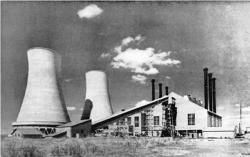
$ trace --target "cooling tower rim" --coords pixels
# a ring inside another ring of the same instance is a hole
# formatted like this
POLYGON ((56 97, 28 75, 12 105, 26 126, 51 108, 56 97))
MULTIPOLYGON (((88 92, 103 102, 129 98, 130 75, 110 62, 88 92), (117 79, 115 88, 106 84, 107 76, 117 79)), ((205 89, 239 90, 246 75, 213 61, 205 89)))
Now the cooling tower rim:
POLYGON ((14 122, 13 121, 12 126, 56 126, 64 124, 69 122, 71 121, 65 122, 55 122, 41 121, 22 121, 20 122, 14 122))
POLYGON ((46 51, 49 52, 53 53, 58 54, 58 52, 54 50, 49 48, 39 47, 33 47, 29 49, 28 50, 29 53, 31 50, 39 49, 42 50, 40 49, 44 50, 48 50, 46 51))

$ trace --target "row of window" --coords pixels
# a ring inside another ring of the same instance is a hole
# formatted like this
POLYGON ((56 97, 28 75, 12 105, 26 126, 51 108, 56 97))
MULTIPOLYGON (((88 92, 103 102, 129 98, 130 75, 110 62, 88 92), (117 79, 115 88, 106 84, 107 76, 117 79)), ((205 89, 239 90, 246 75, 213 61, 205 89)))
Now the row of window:
MULTIPOLYGON (((192 114, 188 114, 188 125, 195 125, 195 115, 194 113, 192 114)), ((160 117, 158 116, 154 116, 154 125, 156 126, 160 124, 160 117)), ((134 119, 134 125, 135 127, 139 127, 139 116, 135 116, 134 119)), ((125 119, 123 119, 119 121, 118 120, 117 124, 118 126, 120 122, 120 125, 125 125, 125 119)), ((131 125, 131 117, 127 117, 127 125, 131 125)), ((144 124, 146 124, 145 121, 147 120, 143 120, 144 124)))
MULTIPOLYGON (((135 116, 134 119, 134 125, 135 127, 139 127, 139 116, 135 116)), ((154 125, 159 125, 159 116, 154 116, 154 125)), ((118 121, 117 120, 116 125, 125 125, 125 119, 123 119, 118 121)), ((131 125, 131 117, 127 117, 127 125, 131 125)), ((144 125, 146 125, 146 120, 147 119, 143 118, 144 120, 143 119, 144 125)))

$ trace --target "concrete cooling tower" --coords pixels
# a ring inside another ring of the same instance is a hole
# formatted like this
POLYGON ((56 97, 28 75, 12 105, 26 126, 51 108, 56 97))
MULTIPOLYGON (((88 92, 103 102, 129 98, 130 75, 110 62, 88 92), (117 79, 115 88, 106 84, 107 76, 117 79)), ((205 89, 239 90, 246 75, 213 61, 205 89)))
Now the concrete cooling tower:
POLYGON ((33 48, 27 51, 28 59, 28 76, 27 85, 24 97, 18 117, 16 122, 12 123, 13 127, 33 126, 46 127, 54 127, 65 123, 70 122, 70 120, 63 97, 61 89, 59 82, 60 76, 59 77, 60 70, 60 66, 61 60, 59 54, 51 50, 43 48, 33 48))
MULTIPOLYGON (((113 114, 112 108, 110 102, 108 87, 108 83, 107 78, 105 73, 101 71, 90 71, 85 74, 86 78, 86 95, 85 100, 91 101, 92 103, 91 111, 83 111, 84 114, 88 113, 86 112, 91 112, 90 115, 90 119, 94 122, 110 116, 113 114)), ((85 105, 84 109, 90 109, 90 107, 86 107, 85 105)))

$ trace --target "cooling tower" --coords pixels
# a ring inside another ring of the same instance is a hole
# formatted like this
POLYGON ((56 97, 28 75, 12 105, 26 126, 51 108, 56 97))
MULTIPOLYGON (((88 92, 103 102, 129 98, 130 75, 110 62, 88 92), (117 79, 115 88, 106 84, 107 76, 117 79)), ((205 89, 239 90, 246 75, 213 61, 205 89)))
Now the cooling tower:
MULTIPOLYGON (((85 74, 86 80, 86 95, 85 100, 89 99, 93 104, 93 107, 90 116, 93 122, 97 121, 112 115, 113 112, 112 109, 110 102, 107 77, 105 73, 101 71, 99 71, 93 70, 95 71, 90 71, 85 74)), ((86 114, 86 111, 82 111, 85 112, 86 114)))
POLYGON ((60 76, 59 77, 60 70, 60 66, 61 60, 59 54, 51 50, 43 48, 33 48, 27 51, 28 59, 28 76, 27 85, 24 97, 19 114, 18 113, 17 121, 11 124, 15 127, 26 126, 52 127, 60 125, 66 123, 70 121, 69 116, 67 112, 61 89, 59 82, 60 76))

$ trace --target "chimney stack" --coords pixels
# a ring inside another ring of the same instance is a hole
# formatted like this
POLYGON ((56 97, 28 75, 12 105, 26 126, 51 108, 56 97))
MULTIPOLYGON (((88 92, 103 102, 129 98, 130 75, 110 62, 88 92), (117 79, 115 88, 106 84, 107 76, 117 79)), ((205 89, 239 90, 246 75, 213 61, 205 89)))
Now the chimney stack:
POLYGON ((213 90, 213 94, 212 92, 213 96, 213 112, 216 113, 216 78, 212 78, 213 90))
POLYGON ((155 100, 155 79, 153 79, 151 80, 152 86, 152 101, 155 100))
POLYGON ((168 95, 168 86, 165 86, 165 95, 168 95))
POLYGON ((205 68, 203 69, 204 73, 204 95, 205 109, 208 109, 208 68, 205 68))
POLYGON ((212 91, 213 93, 213 89, 212 85, 213 87, 212 78, 212 73, 208 73, 209 88, 209 110, 212 111, 213 111, 213 98, 212 91))
POLYGON ((163 97, 162 96, 162 83, 159 83, 159 98, 163 97))

